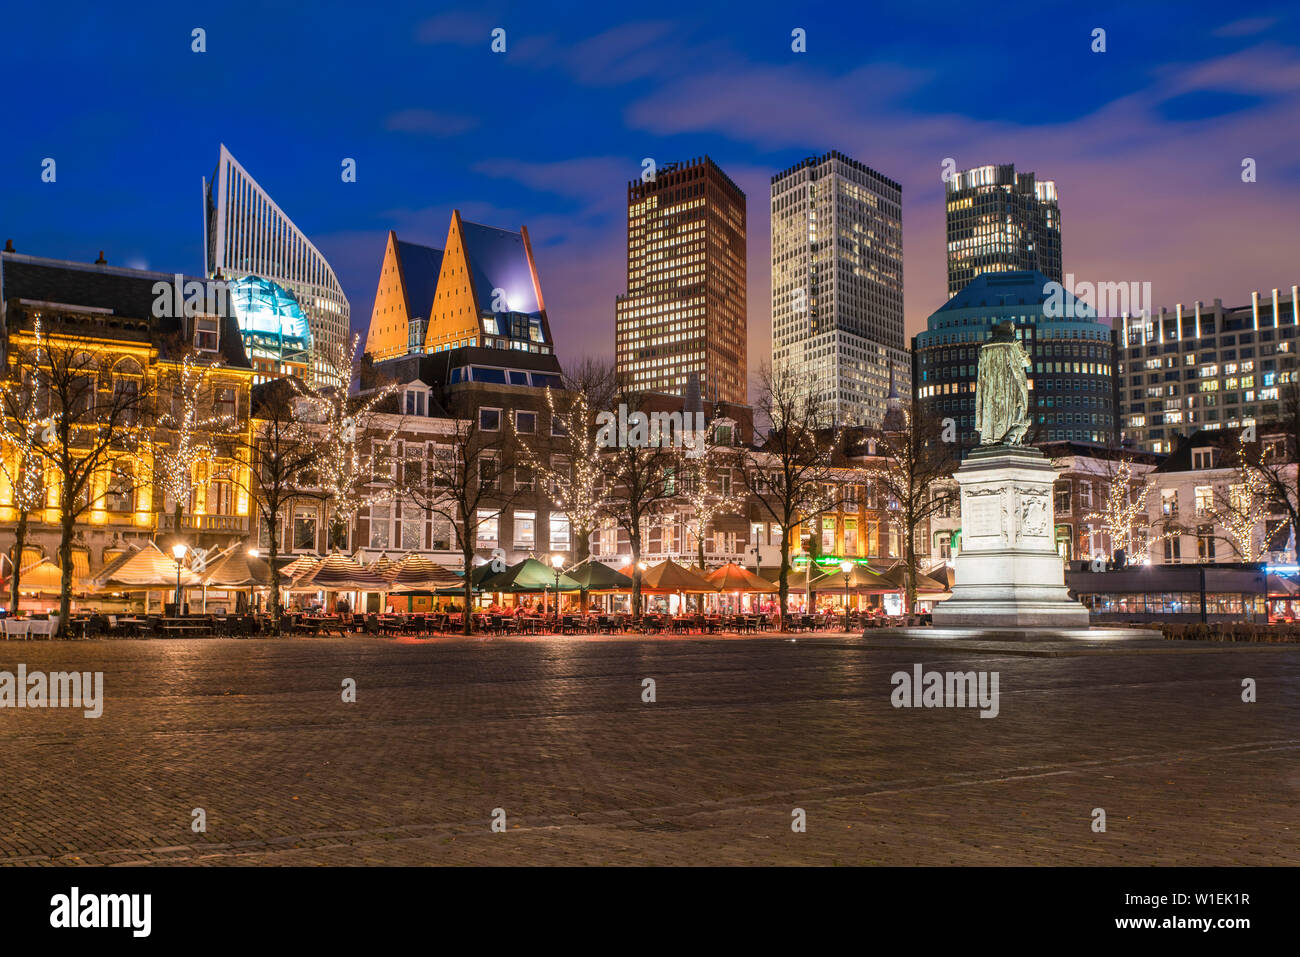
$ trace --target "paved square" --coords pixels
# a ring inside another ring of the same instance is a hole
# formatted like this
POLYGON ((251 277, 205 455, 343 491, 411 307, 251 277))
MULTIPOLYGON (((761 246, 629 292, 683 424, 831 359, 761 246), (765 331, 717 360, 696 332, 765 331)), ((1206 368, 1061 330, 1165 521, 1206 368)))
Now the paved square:
POLYGON ((782 639, 210 640, 0 643, 1 670, 103 670, 106 701, 102 718, 88 721, 78 711, 0 709, 0 861, 16 864, 136 863, 275 864, 1300 864, 1300 651, 1232 649, 1219 652, 1032 657, 992 652, 870 647, 860 639, 820 637, 782 639), (999 671, 1000 715, 988 721, 974 709, 894 709, 890 675, 920 662, 928 669, 999 671), (1242 703, 1241 682, 1249 676, 1258 682, 1258 703, 1242 703), (345 677, 357 680, 357 703, 340 700, 345 677), (793 808, 807 811, 807 833, 791 830, 793 808), (642 678, 655 679, 656 703, 642 703, 642 678), (1094 807, 1106 812, 1106 833, 1090 830, 1094 807), (195 808, 206 812, 206 833, 190 830, 195 808), (505 810, 505 833, 490 830, 495 808, 505 810))

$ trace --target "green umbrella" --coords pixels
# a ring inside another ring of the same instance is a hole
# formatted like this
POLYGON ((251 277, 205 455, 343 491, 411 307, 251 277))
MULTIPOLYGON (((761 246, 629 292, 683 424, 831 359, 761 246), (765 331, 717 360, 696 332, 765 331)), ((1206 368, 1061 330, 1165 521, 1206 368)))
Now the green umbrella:
MULTIPOLYGON (((539 592, 556 588, 556 572, 535 559, 529 558, 505 569, 501 574, 487 576, 478 585, 480 591, 521 593, 530 592, 539 592)), ((579 591, 582 587, 577 581, 561 573, 559 577, 559 591, 579 591)))
POLYGON ((630 590, 633 586, 633 579, 591 557, 564 572, 565 576, 577 583, 580 587, 589 591, 630 590))

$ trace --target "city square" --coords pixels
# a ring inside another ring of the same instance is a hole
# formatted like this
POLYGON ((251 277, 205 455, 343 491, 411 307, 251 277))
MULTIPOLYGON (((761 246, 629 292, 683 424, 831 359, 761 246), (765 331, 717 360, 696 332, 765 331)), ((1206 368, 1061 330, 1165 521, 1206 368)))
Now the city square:
POLYGON ((102 670, 106 699, 99 719, 60 709, 5 710, 2 734, 7 773, 0 795, 0 856, 11 865, 185 864, 624 865, 1271 865, 1300 863, 1295 761, 1300 703, 1300 656, 1278 647, 1078 647, 1042 654, 1014 643, 968 650, 905 647, 831 632, 787 638, 594 638, 201 640, 5 643, 0 668, 102 670), (1001 710, 992 721, 963 709, 901 710, 890 706, 890 674, 917 664, 942 670, 995 670, 1001 674, 1001 710), (1243 677, 1259 685, 1256 703, 1242 702, 1243 677), (356 681, 355 704, 341 700, 346 677, 356 681), (806 832, 791 830, 796 808, 806 812, 806 832), (1105 809, 1106 831, 1092 829, 1095 808, 1105 809), (654 702, 643 701, 645 678, 655 681, 654 702), (193 831, 195 809, 204 811, 206 831, 193 831))
POLYGON ((1300 859, 1300 554, 1300 11, 1185 3, 1178 12, 1098 0, 1085 9, 996 5, 942 20, 913 4, 795 6, 764 0, 639 11, 603 4, 230 4, 189 9, 149 1, 76 10, 25 5, 3 13, 11 95, 0 164, 0 875, 15 929, 246 946, 358 931, 367 946, 486 914, 489 946, 504 926, 537 941, 588 900, 616 901, 594 939, 706 922, 735 949, 742 924, 817 930, 849 911, 865 940, 948 949, 985 938, 1075 942, 1088 932, 1267 928, 1290 897, 1273 891, 1300 859), (568 868, 537 889, 531 867, 568 868))

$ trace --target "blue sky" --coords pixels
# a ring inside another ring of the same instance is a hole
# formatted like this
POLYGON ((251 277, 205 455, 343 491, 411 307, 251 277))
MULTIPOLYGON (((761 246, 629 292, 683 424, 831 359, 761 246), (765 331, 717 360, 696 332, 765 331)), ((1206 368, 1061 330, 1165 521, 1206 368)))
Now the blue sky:
POLYGON ((925 4, 690 4, 649 8, 589 3, 445 7, 429 4, 310 4, 12 6, 5 13, 5 149, 0 151, 0 234, 23 252, 89 261, 103 248, 110 262, 171 271, 202 269, 200 178, 211 173, 222 141, 334 264, 352 303, 354 329, 367 325, 386 233, 442 247, 452 208, 486 225, 530 228, 560 354, 613 353, 613 299, 625 284, 625 188, 648 156, 660 163, 710 154, 748 195, 750 368, 768 354, 768 185, 769 175, 806 156, 837 148, 903 184, 907 329, 913 334, 946 298, 941 163, 952 156, 960 167, 1007 161, 1056 181, 1061 195, 1065 268, 1081 281, 1151 282, 1156 305, 1222 297, 1229 305, 1248 300, 1250 291, 1300 282, 1300 33, 1286 5, 1010 3, 948 8, 925 4), (357 183, 340 181, 342 158, 357 159, 357 183), (488 49, 494 27, 506 29, 507 53, 488 49), (194 27, 206 29, 207 53, 190 52, 194 27), (45 156, 57 160, 57 183, 39 179, 45 156), (1240 181, 1245 156, 1257 160, 1257 183, 1240 181), (807 30, 807 54, 791 52, 790 33, 807 30), (1106 53, 1090 51, 1096 27, 1106 29, 1106 53))

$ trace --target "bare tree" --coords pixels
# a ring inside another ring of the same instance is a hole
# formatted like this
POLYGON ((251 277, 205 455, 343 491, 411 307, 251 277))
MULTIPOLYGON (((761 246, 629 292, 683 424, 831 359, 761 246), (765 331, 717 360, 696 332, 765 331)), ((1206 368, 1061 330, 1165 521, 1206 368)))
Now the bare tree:
POLYGON ((1099 510, 1081 516, 1085 522, 1098 522, 1105 536, 1111 553, 1121 549, 1127 557, 1139 558, 1149 554, 1154 546, 1173 533, 1171 528, 1166 528, 1162 519, 1154 523, 1149 520, 1151 506, 1150 501, 1155 488, 1155 480, 1149 475, 1135 474, 1133 456, 1122 451, 1111 449, 1104 453, 1105 470, 1100 477, 1103 485, 1099 510))
POLYGON ((1267 521, 1273 511, 1269 486, 1261 470, 1252 466, 1252 451, 1260 464, 1266 465, 1277 452, 1277 446, 1252 449, 1238 435, 1232 480, 1225 486, 1217 483, 1214 488, 1214 523, 1225 530, 1223 538, 1239 559, 1245 562, 1260 561, 1268 546, 1267 521))
POLYGON ((331 548, 344 548, 352 517, 365 504, 373 503, 379 493, 373 483, 379 473, 389 471, 395 461, 392 457, 392 441, 400 427, 400 420, 383 413, 384 404, 398 389, 397 383, 381 383, 364 396, 353 395, 350 389, 356 369, 359 337, 353 337, 350 347, 346 342, 338 343, 327 358, 320 387, 315 390, 300 389, 300 395, 310 407, 312 418, 322 425, 321 448, 317 463, 317 470, 322 489, 329 504, 329 544, 331 548))
POLYGON ((278 378, 255 392, 254 425, 251 445, 241 450, 247 468, 236 470, 248 476, 247 490, 261 521, 268 527, 269 538, 268 559, 271 577, 271 621, 273 634, 279 634, 281 626, 280 590, 282 581, 278 561, 284 517, 292 514, 293 506, 300 500, 319 501, 321 493, 308 489, 314 481, 312 474, 318 465, 322 447, 320 432, 300 418, 298 405, 303 401, 289 380, 278 378))
POLYGON ((915 611, 918 565, 915 545, 917 532, 927 527, 930 520, 948 510, 957 498, 957 489, 950 481, 958 464, 954 443, 946 441, 944 421, 926 410, 922 405, 909 403, 901 411, 901 428, 871 430, 876 455, 881 458, 866 468, 870 479, 889 499, 886 510, 890 521, 905 539, 904 555, 907 609, 915 611))
POLYGON ((183 514, 193 492, 215 477, 210 470, 219 455, 212 434, 231 425, 229 417, 217 409, 215 385, 211 375, 221 366, 220 361, 208 361, 188 351, 178 365, 159 376, 159 411, 154 446, 155 473, 162 491, 173 500, 174 532, 181 535, 183 514))
POLYGON ((1239 467, 1251 476, 1271 515, 1282 515, 1290 527, 1292 536, 1300 542, 1300 468, 1296 468, 1300 460, 1300 384, 1293 380, 1282 387, 1280 414, 1277 420, 1269 425, 1249 428, 1240 438, 1239 467))
POLYGON ((620 405, 626 406, 629 425, 626 435, 615 435, 614 423, 606 422, 597 433, 597 445, 607 450, 602 459, 606 472, 606 484, 610 491, 606 514, 628 535, 632 562, 632 612, 634 622, 641 618, 642 577, 641 562, 644 540, 649 526, 676 495, 678 456, 672 445, 672 440, 656 423, 652 429, 650 416, 641 410, 643 396, 636 390, 620 389, 616 396, 620 405))
POLYGON ((705 435, 697 436, 694 449, 679 453, 678 466, 680 477, 678 499, 686 508, 686 531, 695 541, 698 565, 702 570, 705 566, 705 545, 708 534, 716 520, 725 516, 736 514, 737 506, 733 500, 722 494, 718 480, 718 472, 722 469, 730 470, 736 459, 736 451, 731 447, 717 445, 711 432, 706 430, 705 435))
POLYGON ((52 468, 57 485, 60 520, 59 558, 62 570, 59 629, 60 637, 67 634, 72 586, 72 544, 77 523, 91 510, 102 507, 105 476, 122 488, 124 481, 140 484, 142 470, 134 466, 148 446, 154 387, 139 361, 91 346, 78 336, 55 327, 47 340, 38 328, 34 348, 18 351, 16 374, 33 382, 47 419, 36 440, 36 450, 52 468))
MULTIPOLYGON (((533 473, 550 491, 555 509, 566 516, 573 534, 575 563, 591 557, 590 540, 608 506, 606 471, 601 449, 597 444, 593 417, 610 405, 615 379, 612 363, 588 358, 580 361, 564 378, 564 391, 546 390, 546 399, 552 422, 550 449, 556 456, 548 459, 529 445, 525 437, 514 432, 520 460, 527 462, 533 473)), ((586 608, 587 594, 585 589, 580 596, 582 607, 586 608)))
MULTIPOLYGON (((46 495, 44 475, 45 464, 39 449, 38 437, 49 421, 42 413, 35 377, 21 373, 22 367, 40 363, 39 355, 32 355, 29 359, 19 362, 11 374, 0 378, 0 474, 8 488, 11 506, 16 514, 15 537, 11 555, 11 570, 9 606, 11 615, 17 612, 20 593, 20 573, 30 514, 45 505, 46 495)), ((40 322, 37 318, 34 350, 38 352, 41 339, 40 322)))
MULTIPOLYGON (((464 601, 463 634, 468 635, 472 632, 471 612, 474 589, 474 563, 480 528, 492 522, 500 523, 501 516, 518 495, 517 482, 507 493, 503 481, 516 467, 517 446, 503 429, 485 429, 471 396, 453 395, 446 404, 454 423, 449 445, 439 444, 419 482, 401 486, 401 494, 408 496, 424 510, 444 517, 450 525, 461 553, 464 571, 463 597, 464 601)), ((493 571, 504 569, 504 553, 499 547, 492 556, 493 571)))
POLYGON ((791 541, 796 528, 838 507, 839 497, 826 491, 832 482, 831 453, 839 444, 839 433, 824 442, 825 425, 830 417, 827 401, 814 375, 786 366, 775 368, 765 363, 757 373, 759 389, 755 410, 756 420, 768 425, 762 446, 742 450, 740 456, 744 485, 759 507, 781 531, 781 563, 778 583, 782 629, 787 624, 791 541))

